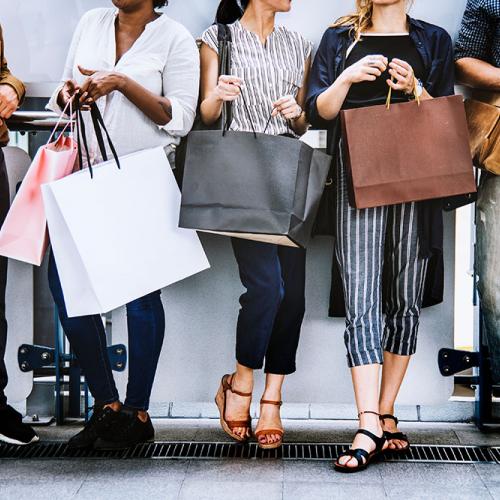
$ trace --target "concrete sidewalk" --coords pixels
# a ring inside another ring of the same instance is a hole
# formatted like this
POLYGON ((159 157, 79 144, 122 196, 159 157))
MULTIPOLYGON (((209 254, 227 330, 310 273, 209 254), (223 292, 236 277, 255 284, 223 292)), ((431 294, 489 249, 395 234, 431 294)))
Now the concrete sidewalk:
MULTIPOLYGON (((380 463, 372 465, 367 471, 354 475, 344 475, 334 472, 331 462, 256 460, 38 460, 0 461, 0 500, 43 499, 117 499, 122 500, 163 499, 216 500, 333 499, 374 500, 379 498, 480 499, 500 498, 500 466, 492 464, 458 465, 452 464, 398 463, 380 463)), ((462 444, 500 446, 500 433, 481 434, 474 426, 466 424, 403 424, 402 429, 409 433, 412 442, 430 444, 462 444)), ((219 429, 217 420, 160 419, 155 421, 158 441, 227 441, 226 437, 219 429)), ((306 421, 285 421, 287 442, 350 442, 355 428, 355 422, 306 421)), ((64 440, 79 430, 79 424, 39 429, 42 440, 64 440)))

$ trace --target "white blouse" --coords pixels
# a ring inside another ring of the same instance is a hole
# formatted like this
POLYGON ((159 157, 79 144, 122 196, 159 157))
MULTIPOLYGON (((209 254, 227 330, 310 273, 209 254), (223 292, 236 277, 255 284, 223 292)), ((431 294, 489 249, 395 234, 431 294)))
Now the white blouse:
MULTIPOLYGON (((172 120, 164 126, 157 125, 119 91, 115 91, 97 101, 112 140, 119 155, 124 155, 141 150, 160 146, 177 145, 192 127, 197 109, 199 86, 199 53, 195 40, 184 26, 163 14, 155 20, 147 24, 144 31, 129 50, 116 62, 115 22, 118 11, 112 8, 99 8, 87 12, 79 22, 73 37, 62 78, 63 82, 73 78, 81 85, 87 78, 78 71, 78 65, 93 70, 115 71, 126 75, 156 95, 168 98, 172 105, 172 120)), ((95 134, 88 134, 92 130, 90 113, 84 113, 91 157, 91 161, 101 161, 95 134)), ((46 108, 57 112, 62 112, 56 101, 63 83, 54 92, 46 108)))

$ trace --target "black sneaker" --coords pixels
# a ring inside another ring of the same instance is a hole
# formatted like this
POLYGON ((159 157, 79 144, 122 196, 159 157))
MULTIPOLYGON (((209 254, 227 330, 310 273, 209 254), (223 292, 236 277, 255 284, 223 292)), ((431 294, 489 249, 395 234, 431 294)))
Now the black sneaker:
POLYGON ((107 432, 99 432, 99 439, 94 443, 94 448, 100 450, 117 450, 131 448, 140 443, 153 440, 154 438, 154 429, 149 414, 146 422, 142 422, 138 417, 138 411, 127 407, 122 407, 119 416, 112 426, 105 430, 107 432))
POLYGON ((92 447, 98 438, 100 431, 105 432, 107 428, 113 426, 119 413, 108 407, 105 408, 101 405, 95 405, 91 417, 82 430, 74 436, 68 441, 68 449, 84 449, 92 447))
POLYGON ((9 405, 4 409, 0 410, 0 441, 5 443, 17 445, 28 445, 39 441, 39 438, 35 431, 28 425, 22 422, 22 415, 9 405))

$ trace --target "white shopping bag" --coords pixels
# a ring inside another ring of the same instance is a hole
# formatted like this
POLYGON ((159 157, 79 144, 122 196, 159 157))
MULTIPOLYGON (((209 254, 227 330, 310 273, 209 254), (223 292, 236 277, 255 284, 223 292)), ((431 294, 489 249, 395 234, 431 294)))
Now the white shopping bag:
POLYGON ((163 148, 156 148, 135 153, 120 158, 120 170, 114 160, 93 167, 93 179, 85 169, 59 181, 43 185, 42 189, 50 236, 65 299, 68 316, 73 317, 108 312, 131 301, 209 268, 209 264, 196 232, 178 228, 181 195, 163 148))

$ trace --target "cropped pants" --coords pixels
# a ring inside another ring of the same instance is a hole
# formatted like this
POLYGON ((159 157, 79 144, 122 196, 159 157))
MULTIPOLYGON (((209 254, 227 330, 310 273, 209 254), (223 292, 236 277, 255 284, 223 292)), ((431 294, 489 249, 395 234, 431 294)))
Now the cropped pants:
POLYGON ((350 206, 348 200, 348 188, 346 170, 340 153, 337 171, 337 235, 335 250, 340 269, 346 306, 346 327, 344 339, 347 350, 347 360, 350 367, 383 363, 383 351, 406 356, 415 354, 421 308, 428 261, 419 256, 417 208, 414 203, 357 210, 350 206), (382 293, 384 267, 388 286, 384 305, 382 293), (386 313, 384 321, 383 309, 386 313))
POLYGON ((305 268, 306 252, 302 249, 280 246, 272 244, 232 238, 232 245, 239 269, 241 281, 246 290, 240 299, 241 308, 238 317, 236 343, 236 359, 241 365, 254 369, 262 368, 265 360, 265 373, 285 375, 293 373, 296 368, 295 360, 305 308, 305 268))

